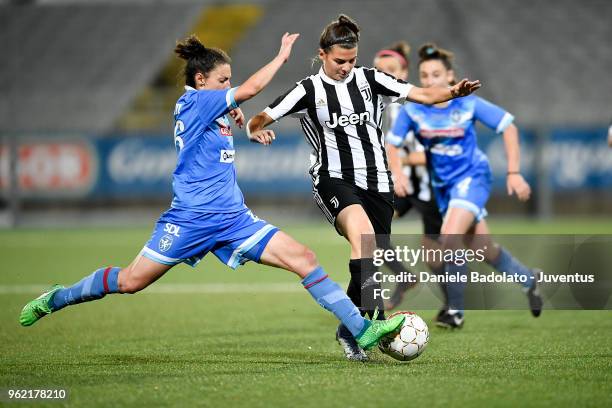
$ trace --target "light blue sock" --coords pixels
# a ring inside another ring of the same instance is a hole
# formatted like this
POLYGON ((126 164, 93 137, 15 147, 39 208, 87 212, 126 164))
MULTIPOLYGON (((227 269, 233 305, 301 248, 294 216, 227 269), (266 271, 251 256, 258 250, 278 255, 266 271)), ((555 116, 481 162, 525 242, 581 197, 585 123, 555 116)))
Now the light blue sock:
POLYGON ((349 330, 356 338, 369 327, 370 322, 363 318, 357 308, 337 283, 330 279, 323 269, 319 266, 305 277, 302 281, 303 286, 320 305, 327 310, 332 312, 349 330))
MULTIPOLYGON (((449 310, 457 311, 463 315, 465 306, 464 305, 464 298, 465 282, 448 282, 446 286, 449 310)), ((467 274, 467 264, 459 265, 452 263, 448 263, 446 266, 446 270, 449 275, 454 275, 459 273, 459 276, 463 276, 467 274)))
POLYGON ((53 311, 59 310, 67 306, 93 300, 102 299, 107 293, 116 293, 119 291, 118 286, 118 274, 121 268, 117 267, 109 267, 105 268, 100 268, 74 285, 56 292, 51 300, 50 306, 53 311))
POLYGON ((521 285, 525 288, 531 288, 535 282, 534 276, 531 270, 524 265, 504 248, 500 247, 499 255, 495 261, 489 261, 488 263, 492 266, 499 272, 505 272, 512 275, 525 276, 527 277, 525 282, 521 282, 521 285))

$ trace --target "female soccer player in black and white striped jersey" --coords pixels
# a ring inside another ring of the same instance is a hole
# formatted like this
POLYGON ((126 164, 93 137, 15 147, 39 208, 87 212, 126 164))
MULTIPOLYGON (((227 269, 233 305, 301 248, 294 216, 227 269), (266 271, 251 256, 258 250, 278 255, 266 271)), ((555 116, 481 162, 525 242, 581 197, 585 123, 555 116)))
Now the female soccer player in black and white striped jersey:
MULTIPOLYGON (((471 94, 480 87, 480 82, 464 79, 450 88, 419 88, 372 68, 356 67, 360 27, 350 18, 342 15, 327 25, 320 36, 318 56, 322 64, 319 72, 300 81, 263 111, 252 118, 246 126, 250 140, 267 146, 275 139, 274 131, 264 128, 288 114, 298 118, 307 139, 313 148, 310 171, 313 181, 314 198, 324 215, 349 242, 351 247, 349 266, 351 278, 346 294, 371 317, 376 306, 383 306, 380 300, 376 300, 374 294, 377 287, 372 278, 374 270, 373 252, 376 247, 375 234, 390 234, 393 211, 393 185, 384 150, 383 132, 381 128, 382 112, 389 103, 409 100, 421 103, 432 104, 471 94)), ((340 325, 337 334, 348 359, 363 360, 367 358, 346 329, 340 325)))

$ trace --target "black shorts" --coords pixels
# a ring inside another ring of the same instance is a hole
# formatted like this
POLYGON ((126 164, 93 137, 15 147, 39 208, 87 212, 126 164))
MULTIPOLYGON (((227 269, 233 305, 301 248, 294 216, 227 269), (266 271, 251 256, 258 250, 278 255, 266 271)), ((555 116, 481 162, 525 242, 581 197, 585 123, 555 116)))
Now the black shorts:
POLYGON ((424 234, 436 236, 440 234, 441 229, 443 222, 442 216, 434 199, 427 201, 420 200, 417 197, 408 195, 409 196, 401 197, 395 196, 394 203, 395 209, 399 217, 403 216, 413 208, 415 208, 421 215, 423 224, 424 234))
POLYGON ((336 229, 339 234, 342 235, 336 225, 336 218, 340 211, 350 205, 357 204, 361 205, 364 209, 373 227, 376 234, 390 234, 393 215, 393 193, 383 193, 365 190, 360 188, 341 179, 324 177, 320 177, 317 185, 313 187, 313 193, 315 201, 327 219, 336 229))

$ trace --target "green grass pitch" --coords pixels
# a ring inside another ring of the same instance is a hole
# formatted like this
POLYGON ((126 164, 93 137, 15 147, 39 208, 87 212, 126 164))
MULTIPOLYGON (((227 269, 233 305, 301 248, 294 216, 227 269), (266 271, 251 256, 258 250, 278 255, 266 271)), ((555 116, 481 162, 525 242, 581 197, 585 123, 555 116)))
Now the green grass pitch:
MULTIPOLYGON (((431 337, 429 347, 421 357, 409 363, 399 363, 375 351, 369 363, 347 363, 334 339, 335 319, 316 306, 296 278, 287 272, 251 264, 232 272, 210 255, 196 269, 179 265, 146 291, 135 295, 113 295, 99 301, 68 308, 28 328, 19 327, 17 319, 22 305, 35 296, 39 285, 55 283, 71 284, 100 266, 128 264, 149 237, 150 227, 136 229, 56 229, 1 231, 0 318, 0 388, 66 388, 70 394, 67 401, 47 403, 51 406, 228 406, 251 407, 290 406, 294 407, 481 406, 612 406, 612 314, 608 311, 545 311, 540 319, 533 319, 527 311, 468 311, 464 330, 451 332, 436 329, 431 323, 435 310, 416 311, 430 324, 431 337)), ((328 225, 279 225, 313 249, 332 277, 345 285, 348 247, 328 225)), ((501 221, 490 225, 495 233, 609 233, 612 229, 610 220, 572 220, 556 222, 501 221)), ((417 223, 398 223, 396 232, 417 233, 417 223)), ((12 406, 46 406, 40 401, 12 406)))

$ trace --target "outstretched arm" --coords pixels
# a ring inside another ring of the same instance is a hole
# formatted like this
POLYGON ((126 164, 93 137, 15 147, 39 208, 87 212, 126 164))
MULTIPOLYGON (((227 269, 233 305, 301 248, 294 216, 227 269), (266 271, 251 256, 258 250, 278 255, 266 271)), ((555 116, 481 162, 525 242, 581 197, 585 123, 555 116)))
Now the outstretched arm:
POLYGON ((280 68, 288 59, 291 52, 292 46, 299 36, 299 34, 293 34, 285 33, 282 38, 281 45, 278 55, 267 64, 255 73, 236 89, 234 96, 236 102, 240 103, 250 99, 259 93, 262 89, 266 87, 280 68))
POLYGON ((413 87, 408 94, 407 99, 418 103, 430 105, 447 101, 452 99, 469 95, 481 87, 480 80, 470 81, 467 79, 462 79, 461 81, 449 88, 441 88, 437 87, 425 88, 413 87))
POLYGON ((520 172, 520 158, 519 135, 517 127, 513 124, 511 124, 503 131, 503 136, 508 165, 507 178, 507 189, 508 195, 516 194, 520 201, 525 201, 529 199, 531 191, 529 184, 524 179, 520 172))

